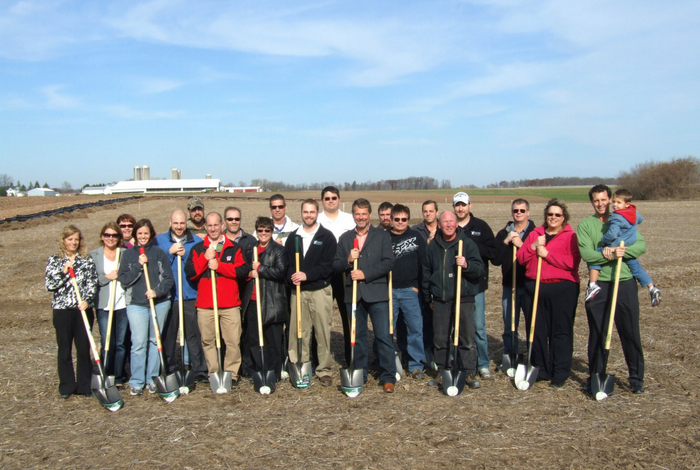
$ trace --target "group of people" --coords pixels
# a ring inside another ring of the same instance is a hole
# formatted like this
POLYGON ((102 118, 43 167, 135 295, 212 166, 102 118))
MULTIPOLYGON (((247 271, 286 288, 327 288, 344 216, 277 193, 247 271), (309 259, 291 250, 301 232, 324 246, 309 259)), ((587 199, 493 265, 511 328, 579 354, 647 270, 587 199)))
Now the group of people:
MULTIPOLYGON (((531 361, 539 370, 538 380, 549 380, 552 387, 561 388, 571 372, 574 320, 579 294, 579 264, 582 258, 591 268, 586 300, 589 329, 589 374, 603 372, 605 326, 611 300, 614 260, 624 258, 615 317, 629 371, 630 389, 643 394, 644 361, 639 330, 639 308, 635 278, 649 289, 653 307, 660 302, 660 292, 636 260, 647 248, 636 226, 641 220, 628 192, 597 185, 588 192, 595 214, 581 222, 574 233, 566 204, 554 198, 545 205, 542 225, 530 220, 530 204, 522 198, 511 202, 512 218, 495 236, 487 223, 473 214, 471 200, 465 192, 455 193, 451 211, 438 212, 438 202, 427 200, 422 205, 423 221, 410 228, 411 212, 406 205, 384 202, 378 207, 379 225, 371 225, 372 206, 365 198, 354 200, 350 214, 340 210, 340 191, 331 185, 321 191, 321 204, 310 198, 300 204, 300 226, 289 219, 285 197, 277 193, 269 198, 270 216, 257 217, 253 235, 241 229, 242 210, 232 207, 206 214, 202 200, 193 196, 186 209, 171 212, 168 231, 157 235, 151 221, 125 214, 101 227, 99 248, 87 254, 85 238, 77 227, 69 224, 61 233, 58 254, 50 257, 46 270, 46 288, 53 293, 52 309, 58 347, 59 391, 61 398, 90 394, 91 364, 90 351, 81 311, 85 312, 91 327, 96 313, 104 352, 107 328, 112 327, 107 371, 121 388, 125 382, 125 361, 130 361, 129 393, 157 392, 152 378, 161 374, 150 304, 163 335, 163 349, 169 373, 177 369, 177 335, 182 325, 187 340, 184 360, 199 382, 207 382, 209 373, 219 372, 214 315, 216 307, 224 347, 223 370, 231 373, 234 386, 260 369, 263 362, 281 380, 286 378, 285 364, 312 361, 317 379, 324 386, 331 386, 334 360, 331 350, 332 301, 336 300, 344 331, 346 364, 351 360, 350 328, 353 304, 356 318, 355 369, 363 369, 365 382, 371 369, 376 370, 384 392, 393 393, 397 375, 397 354, 413 379, 424 380, 429 369, 439 372, 456 364, 471 389, 492 375, 485 324, 485 301, 489 263, 501 266, 503 275, 503 354, 518 353, 518 335, 511 335, 511 312, 523 312, 530 331, 535 289, 539 291, 531 361), (454 354, 451 350, 456 304, 460 306, 458 346, 454 354), (256 303, 261 305, 264 348, 259 347, 256 303), (373 364, 369 363, 368 318, 374 327, 373 364), (68 276, 71 267, 82 299, 80 304, 68 276), (301 316, 301 351, 297 341, 297 315, 301 316), (76 344, 77 370, 72 367, 72 344, 76 344), (181 303, 184 325, 178 324, 181 303), (396 331, 397 352, 391 330, 396 331)), ((440 386, 439 374, 428 385, 440 386)))

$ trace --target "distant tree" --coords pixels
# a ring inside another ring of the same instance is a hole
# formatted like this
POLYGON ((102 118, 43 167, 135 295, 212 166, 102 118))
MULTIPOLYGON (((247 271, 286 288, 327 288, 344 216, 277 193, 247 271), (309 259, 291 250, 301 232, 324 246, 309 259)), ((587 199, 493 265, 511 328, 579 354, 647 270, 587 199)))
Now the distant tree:
POLYGON ((0 174, 0 186, 2 187, 9 188, 13 186, 13 179, 10 175, 4 174, 0 174))
POLYGON ((246 182, 241 180, 241 182, 240 180, 238 184, 239 186, 240 187, 246 187, 247 185, 247 183, 246 182))
POLYGON ((40 186, 38 181, 39 180, 35 181, 34 186, 34 188, 40 188, 40 186))
POLYGON ((24 192, 25 191, 27 191, 27 189, 25 185, 23 183, 19 189, 24 192))
POLYGON ((0 186, 0 197, 6 197, 7 195, 7 188, 3 186, 0 186))
POLYGON ((635 199, 692 199, 700 196, 700 159, 689 156, 682 158, 675 158, 669 161, 661 162, 655 162, 651 161, 637 165, 629 172, 623 172, 618 179, 619 186, 631 191, 635 199))
POLYGON ((48 184, 49 183, 45 183, 43 186, 43 188, 47 188, 48 189, 50 188, 48 184))
POLYGON ((66 181, 65 180, 61 186, 61 190, 64 192, 69 192, 73 190, 73 188, 70 182, 66 181))
POLYGON ((356 191, 357 189, 357 185, 356 181, 353 181, 351 185, 352 191, 356 191))

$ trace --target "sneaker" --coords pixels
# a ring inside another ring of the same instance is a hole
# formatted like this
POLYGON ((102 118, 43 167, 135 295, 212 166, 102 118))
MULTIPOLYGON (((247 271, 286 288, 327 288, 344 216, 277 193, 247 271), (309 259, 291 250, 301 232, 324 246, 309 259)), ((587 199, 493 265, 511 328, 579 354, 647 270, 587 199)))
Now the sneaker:
POLYGON ((651 301, 651 307, 655 307, 659 305, 661 301, 661 293, 659 288, 655 286, 648 292, 650 293, 651 301))
POLYGON ((143 392, 143 390, 142 388, 134 387, 136 388, 131 388, 130 393, 130 395, 135 396, 141 396, 143 392))
POLYGON ((646 392, 645 391, 642 385, 638 384, 635 384, 630 387, 633 394, 643 394, 646 392))
POLYGON ((421 370, 415 370, 411 372, 411 376, 415 379, 419 379, 422 380, 426 378, 426 377, 425 373, 421 370))
POLYGON ((155 384, 153 383, 149 384, 148 383, 147 389, 148 387, 148 391, 150 394, 154 394, 157 392, 157 388, 155 384))
POLYGON ((480 369, 479 370, 479 374, 482 378, 487 379, 493 378, 489 368, 482 368, 480 369))
POLYGON ((596 296, 597 296, 601 289, 597 284, 592 284, 594 285, 589 285, 587 289, 586 288, 586 293, 585 302, 589 302, 591 300, 596 296))
POLYGON ((476 374, 468 374, 466 378, 466 383, 469 388, 473 389, 477 389, 481 388, 481 385, 479 380, 477 379, 476 374))
POLYGON ((439 377, 437 380, 433 379, 429 380, 427 384, 430 387, 441 387, 442 385, 442 377, 439 377))

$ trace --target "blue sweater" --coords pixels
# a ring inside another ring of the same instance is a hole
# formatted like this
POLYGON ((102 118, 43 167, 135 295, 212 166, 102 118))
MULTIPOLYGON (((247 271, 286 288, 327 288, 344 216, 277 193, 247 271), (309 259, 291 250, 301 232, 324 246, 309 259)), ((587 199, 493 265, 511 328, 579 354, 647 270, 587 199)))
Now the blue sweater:
MULTIPOLYGON (((185 253, 182 257, 181 264, 179 268, 182 273, 183 283, 183 300, 196 300, 197 296, 198 281, 189 280, 184 273, 184 267, 192 249, 197 244, 203 240, 197 236, 195 236, 187 229, 185 235, 186 239, 183 245, 185 249, 185 253)), ((154 244, 166 252, 169 259, 175 282, 171 290, 171 297, 174 302, 179 301, 178 292, 178 276, 177 255, 170 254, 169 250, 176 242, 172 236, 171 229, 166 232, 160 234, 155 237, 154 244)))

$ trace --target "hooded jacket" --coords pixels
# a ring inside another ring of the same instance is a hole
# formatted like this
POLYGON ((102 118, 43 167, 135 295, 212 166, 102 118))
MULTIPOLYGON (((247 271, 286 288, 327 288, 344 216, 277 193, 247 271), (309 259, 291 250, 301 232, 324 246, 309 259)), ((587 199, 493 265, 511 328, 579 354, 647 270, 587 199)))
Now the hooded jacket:
MULTIPOLYGON (((287 252, 283 246, 272 240, 259 255, 258 260, 260 264, 258 271, 260 283, 260 296, 263 325, 287 321, 289 317, 287 296, 285 284, 285 278, 289 263, 287 252)), ((242 298, 243 310, 248 308, 255 286, 255 278, 247 280, 242 298)), ((243 254, 246 266, 252 266, 254 258, 253 250, 257 250, 257 245, 250 245, 244 249, 243 254)))
POLYGON ((148 306, 149 302, 146 296, 147 286, 143 271, 143 266, 139 263, 140 249, 143 248, 148 259, 147 266, 151 288, 155 291, 156 295, 153 302, 158 303, 169 299, 171 287, 175 284, 167 253, 152 243, 142 246, 135 246, 129 249, 123 254, 118 271, 118 279, 126 291, 126 305, 133 304, 143 306, 148 306))
MULTIPOLYGON (((541 280, 565 280, 580 283, 578 269, 581 258, 578 246, 577 234, 572 230, 571 225, 569 223, 546 244, 548 255, 542 261, 541 280)), ((534 229, 527 238, 517 254, 517 262, 526 266, 526 277, 530 279, 536 279, 538 254, 531 247, 538 237, 545 234, 545 229, 542 225, 534 229)))
POLYGON ((614 211, 608 218, 608 229, 601 241, 606 246, 619 246, 621 241, 624 241, 627 247, 635 243, 637 239, 637 226, 643 222, 643 217, 637 211, 635 205, 630 204, 627 208, 614 211))

